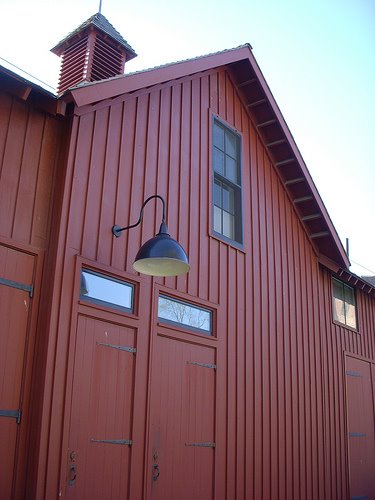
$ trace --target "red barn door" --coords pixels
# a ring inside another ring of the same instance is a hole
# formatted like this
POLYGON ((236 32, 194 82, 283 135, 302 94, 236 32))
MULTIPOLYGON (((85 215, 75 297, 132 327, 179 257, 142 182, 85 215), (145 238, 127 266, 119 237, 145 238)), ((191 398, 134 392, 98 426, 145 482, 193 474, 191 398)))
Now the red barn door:
POLYGON ((152 374, 151 401, 151 461, 148 479, 151 483, 151 499, 156 500, 176 499, 181 500, 208 500, 214 498, 215 436, 216 353, 214 348, 186 341, 186 334, 172 336, 166 335, 159 331, 154 342, 154 356, 152 374))
POLYGON ((347 412, 348 430, 350 493, 350 499, 358 499, 375 500, 375 403, 374 399, 375 389, 375 365, 366 361, 347 356, 346 361, 347 412))
POLYGON ((68 459, 67 497, 71 499, 84 500, 112 500, 129 497, 129 475, 132 440, 131 432, 132 424, 135 357, 135 332, 134 328, 79 314, 74 365, 73 388, 68 459))
POLYGON ((27 410, 27 391, 29 387, 30 376, 27 372, 26 363, 27 346, 31 344, 31 336, 29 332, 32 286, 33 280, 34 256, 0 245, 0 387, 0 500, 7 500, 14 497, 16 487, 21 490, 24 478, 16 475, 16 465, 20 452, 20 436, 28 420, 24 418, 27 410), (24 396, 26 386, 26 399, 24 396))

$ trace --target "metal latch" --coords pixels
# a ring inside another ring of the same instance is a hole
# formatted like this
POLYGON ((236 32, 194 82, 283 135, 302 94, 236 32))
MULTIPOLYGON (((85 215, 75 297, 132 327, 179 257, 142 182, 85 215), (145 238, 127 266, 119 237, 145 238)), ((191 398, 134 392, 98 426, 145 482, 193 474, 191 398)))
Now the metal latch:
POLYGON ((0 417, 2 417, 15 418, 17 424, 20 424, 21 418, 22 413, 21 410, 1 410, 0 408, 0 417))
POLYGON ((126 445, 130 447, 133 443, 132 440, 122 439, 97 439, 91 438, 90 442, 91 441, 93 443, 100 443, 118 445, 126 445))
POLYGON ((200 447, 211 448, 215 448, 215 446, 216 446, 214 442, 199 442, 195 443, 185 443, 185 446, 194 447, 200 447))
POLYGON ((14 288, 24 291, 29 293, 30 298, 34 297, 33 296, 34 290, 33 285, 30 285, 18 282, 4 278, 0 278, 0 284, 14 288))
POLYGON ((132 353, 136 353, 136 348, 126 346, 110 344, 108 343, 96 342, 96 345, 115 349, 132 353))

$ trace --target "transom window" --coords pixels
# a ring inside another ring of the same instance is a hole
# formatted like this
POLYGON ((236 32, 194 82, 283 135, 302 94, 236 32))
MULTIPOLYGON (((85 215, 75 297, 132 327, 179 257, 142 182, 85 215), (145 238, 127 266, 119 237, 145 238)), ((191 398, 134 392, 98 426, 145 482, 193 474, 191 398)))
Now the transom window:
POLYGON ((180 325, 207 335, 212 335, 212 313, 210 310, 193 305, 187 302, 160 295, 158 302, 158 317, 160 321, 180 325))
POLYGON ((81 273, 80 296, 81 299, 109 307, 133 312, 134 285, 87 269, 82 269, 81 273))
POLYGON ((241 171, 240 156, 241 142, 238 134, 224 125, 218 120, 214 118, 213 127, 213 183, 213 230, 224 237, 242 244, 241 171))
POLYGON ((357 328, 356 311, 355 292, 353 288, 334 278, 332 278, 333 307, 333 316, 334 320, 355 329, 357 328))

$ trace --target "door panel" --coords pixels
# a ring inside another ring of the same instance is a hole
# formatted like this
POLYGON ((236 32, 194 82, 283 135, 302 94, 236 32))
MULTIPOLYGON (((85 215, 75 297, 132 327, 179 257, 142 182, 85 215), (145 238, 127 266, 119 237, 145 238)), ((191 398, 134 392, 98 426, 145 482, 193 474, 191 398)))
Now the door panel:
POLYGON ((80 315, 78 320, 74 367, 71 418, 69 444, 67 497, 79 500, 116 500, 120 498, 128 498, 130 458, 131 450, 131 429, 133 409, 133 383, 135 363, 135 353, 131 352, 135 344, 135 330, 132 328, 80 315))
POLYGON ((215 349, 205 346, 185 342, 157 335, 154 347, 155 351, 153 368, 151 402, 151 444, 152 464, 149 478, 152 483, 152 498, 159 500, 171 499, 188 500, 208 500, 214 498, 215 427, 215 400, 216 384, 215 349))
MULTIPOLYGON (((0 355, 0 415, 0 470, 0 500, 7 500, 12 497, 13 487, 16 481, 15 472, 18 439, 22 426, 27 425, 21 417, 17 418, 17 412, 21 416, 22 404, 22 392, 25 381, 25 355, 27 350, 29 315, 30 317, 30 293, 26 290, 31 288, 34 264, 34 256, 0 245, 0 340, 1 344, 0 355)), ((24 478, 16 478, 20 483, 24 478)))
POLYGON ((375 380, 372 380, 371 371, 371 363, 347 356, 346 371, 347 404, 348 438, 349 454, 350 498, 365 498, 369 500, 375 500, 375 437, 374 430, 375 420, 373 392, 373 385, 375 380))

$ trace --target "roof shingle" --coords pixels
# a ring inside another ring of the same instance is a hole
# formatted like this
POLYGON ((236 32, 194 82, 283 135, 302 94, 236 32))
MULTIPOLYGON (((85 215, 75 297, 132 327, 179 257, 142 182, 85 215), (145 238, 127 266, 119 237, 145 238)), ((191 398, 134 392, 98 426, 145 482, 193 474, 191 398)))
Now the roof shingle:
POLYGON ((85 21, 77 28, 69 34, 54 47, 52 48, 52 52, 58 53, 60 48, 71 38, 75 36, 75 35, 91 25, 96 27, 99 30, 108 35, 125 48, 126 51, 131 54, 131 58, 137 55, 135 51, 121 35, 112 25, 102 14, 98 12, 85 21))

